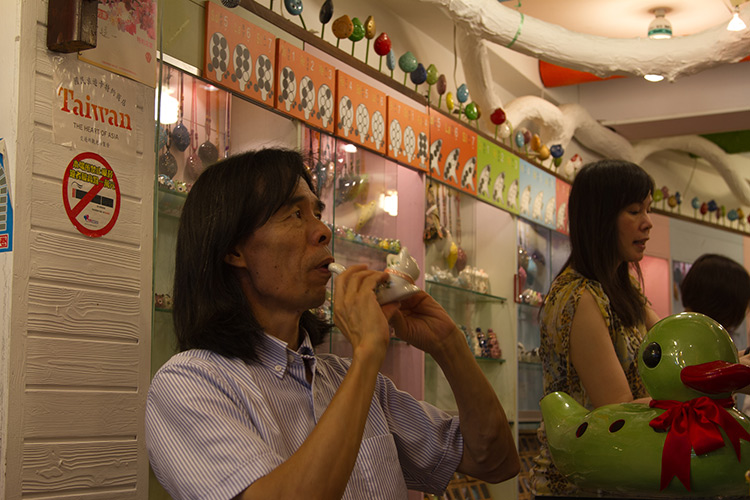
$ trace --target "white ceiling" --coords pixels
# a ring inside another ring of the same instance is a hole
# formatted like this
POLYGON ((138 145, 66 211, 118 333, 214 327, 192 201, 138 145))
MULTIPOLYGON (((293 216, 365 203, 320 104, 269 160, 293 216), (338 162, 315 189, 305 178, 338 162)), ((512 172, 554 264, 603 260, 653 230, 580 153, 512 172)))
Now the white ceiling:
POLYGON ((673 36, 683 36, 698 33, 731 19, 731 8, 729 0, 519 0, 507 0, 503 2, 505 6, 522 12, 526 15, 561 26, 572 31, 615 38, 634 38, 645 37, 649 23, 654 19, 653 8, 662 7, 669 9, 667 16, 673 27, 673 36))
MULTIPOLYGON (((511 61, 506 63, 498 73, 503 75, 503 86, 511 86, 515 95, 543 95, 560 105, 570 97, 582 105, 597 119, 631 141, 643 139, 678 135, 703 134, 748 130, 750 123, 750 62, 732 64, 680 79, 675 82, 647 83, 641 79, 633 78, 587 83, 564 89, 544 89, 540 84, 513 75, 511 61)), ((667 16, 672 25, 674 36, 691 35, 730 21, 732 7, 748 0, 503 0, 502 5, 543 21, 553 23, 575 32, 617 38, 644 38, 655 8, 662 7, 669 9, 667 16)), ((419 0, 380 0, 385 7, 391 9, 402 21, 419 27, 451 51, 453 42, 451 22, 443 11, 419 0)))

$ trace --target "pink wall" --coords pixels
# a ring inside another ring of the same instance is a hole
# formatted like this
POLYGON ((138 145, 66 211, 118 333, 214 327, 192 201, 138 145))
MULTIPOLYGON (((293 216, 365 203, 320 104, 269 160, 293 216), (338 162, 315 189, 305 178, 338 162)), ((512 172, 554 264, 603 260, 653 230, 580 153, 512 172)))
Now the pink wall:
POLYGON ((670 221, 669 217, 651 213, 653 227, 650 232, 650 238, 647 244, 646 255, 640 264, 644 278, 644 291, 657 315, 662 318, 671 314, 672 303, 671 299, 670 242, 670 221))
POLYGON ((651 303, 653 309, 661 319, 671 314, 671 297, 670 260, 646 255, 640 263, 644 278, 644 290, 647 297, 651 303))

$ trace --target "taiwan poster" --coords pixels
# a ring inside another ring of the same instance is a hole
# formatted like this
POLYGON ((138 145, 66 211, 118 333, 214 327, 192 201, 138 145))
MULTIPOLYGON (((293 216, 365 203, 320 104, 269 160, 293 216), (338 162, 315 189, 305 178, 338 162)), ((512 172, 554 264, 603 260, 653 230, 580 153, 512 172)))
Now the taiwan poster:
POLYGON ((143 132, 137 132, 138 124, 144 123, 143 115, 145 111, 144 102, 150 90, 116 74, 72 60, 64 60, 54 67, 54 93, 52 97, 53 139, 55 143, 81 150, 91 150, 108 155, 113 154, 126 158, 135 158, 138 151, 143 151, 143 132))

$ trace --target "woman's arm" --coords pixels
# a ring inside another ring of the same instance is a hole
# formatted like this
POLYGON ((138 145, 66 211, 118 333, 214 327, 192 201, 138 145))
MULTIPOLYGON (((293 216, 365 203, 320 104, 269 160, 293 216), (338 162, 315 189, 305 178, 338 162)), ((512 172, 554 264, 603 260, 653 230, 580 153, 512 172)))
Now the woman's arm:
MULTIPOLYGON (((603 316, 594 298, 590 292, 584 291, 581 296, 573 319, 570 336, 570 359, 593 405, 597 407, 609 404, 628 402, 634 401, 630 386, 617 356, 603 316)), ((641 399, 637 402, 649 401, 641 399)))

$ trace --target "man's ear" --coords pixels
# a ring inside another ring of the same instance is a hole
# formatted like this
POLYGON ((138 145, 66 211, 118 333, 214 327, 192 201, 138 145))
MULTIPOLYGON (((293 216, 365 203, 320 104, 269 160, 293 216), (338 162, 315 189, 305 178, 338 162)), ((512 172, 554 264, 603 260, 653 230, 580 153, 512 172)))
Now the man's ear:
POLYGON ((234 248, 225 255, 224 260, 226 263, 234 267, 239 267, 244 268, 246 267, 246 263, 244 258, 240 252, 237 248, 234 248))

